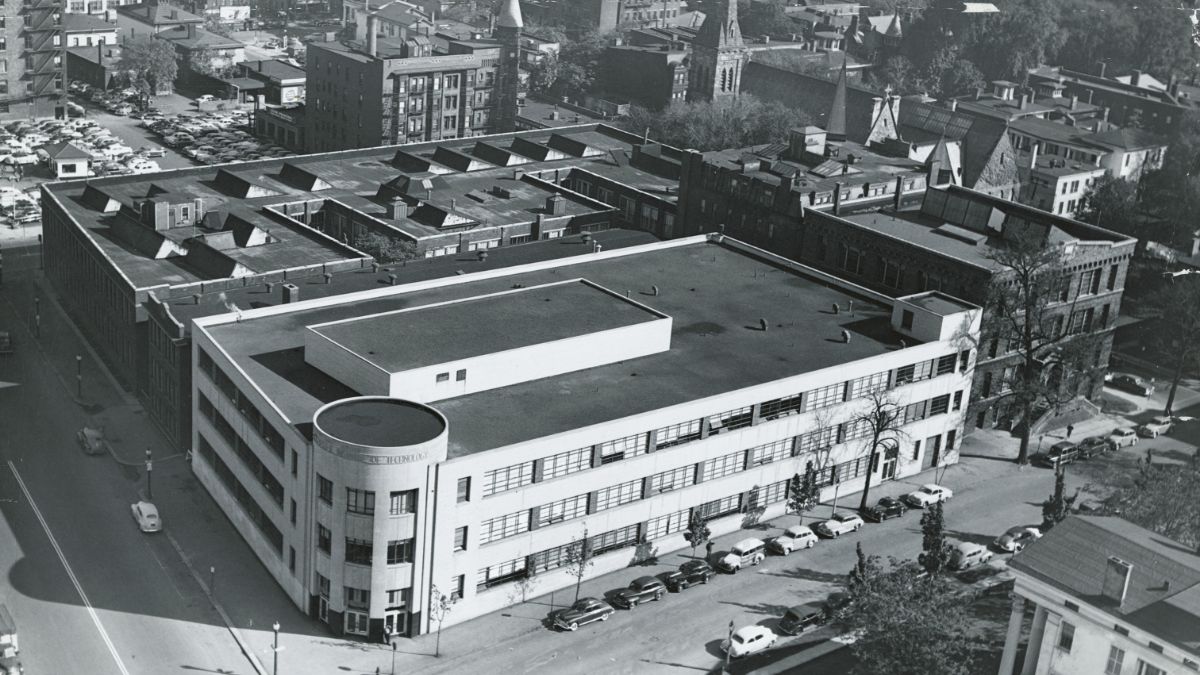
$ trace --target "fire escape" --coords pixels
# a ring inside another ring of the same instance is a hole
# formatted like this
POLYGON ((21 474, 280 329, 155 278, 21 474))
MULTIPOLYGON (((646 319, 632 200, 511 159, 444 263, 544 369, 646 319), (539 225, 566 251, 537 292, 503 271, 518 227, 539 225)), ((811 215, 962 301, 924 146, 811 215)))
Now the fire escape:
POLYGON ((25 89, 23 100, 34 104, 34 114, 43 115, 53 112, 57 115, 63 114, 63 102, 66 92, 65 86, 64 39, 62 31, 63 0, 22 0, 24 51, 23 56, 25 71, 22 79, 25 89))

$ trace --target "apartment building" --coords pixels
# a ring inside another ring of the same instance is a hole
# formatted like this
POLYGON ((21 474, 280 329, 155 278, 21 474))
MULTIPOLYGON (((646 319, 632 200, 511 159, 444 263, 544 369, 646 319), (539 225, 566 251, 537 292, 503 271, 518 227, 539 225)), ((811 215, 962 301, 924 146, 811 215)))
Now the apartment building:
POLYGON ((683 532, 692 514, 705 518, 715 535, 735 531, 749 518, 782 515, 789 480, 812 464, 826 497, 956 462, 974 363, 980 308, 936 291, 894 300, 722 236, 689 238, 202 319, 194 321, 194 472, 292 601, 338 633, 375 640, 436 630, 429 608, 439 593, 458 599, 448 625, 510 605, 517 581, 542 594, 575 583, 563 568, 567 550, 586 536, 595 554, 589 576, 626 567, 642 541, 663 552, 686 547, 683 532), (872 448, 863 416, 874 392, 904 411, 903 440, 872 448))
POLYGON ((17 117, 49 117, 64 118, 66 114, 65 59, 66 40, 63 29, 64 0, 11 0, 0 5, 0 113, 17 117))
POLYGON ((1008 566, 1016 577, 1008 630, 999 671, 1000 675, 1013 674, 1023 632, 1022 623, 1032 618, 1020 671, 1021 675, 1173 675, 1200 671, 1200 558, 1186 546, 1116 517, 1073 516, 1055 526, 1050 532, 1013 557, 1008 566))

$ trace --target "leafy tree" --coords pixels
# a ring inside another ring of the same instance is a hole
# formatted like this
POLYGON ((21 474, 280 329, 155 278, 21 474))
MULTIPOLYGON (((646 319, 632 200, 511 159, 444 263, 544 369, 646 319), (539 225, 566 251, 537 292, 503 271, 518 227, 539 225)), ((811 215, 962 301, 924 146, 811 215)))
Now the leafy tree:
POLYGON ((1178 542, 1192 547, 1200 555, 1200 453, 1193 453, 1185 464, 1167 463, 1154 463, 1148 450, 1146 458, 1139 461, 1137 476, 1132 486, 1121 488, 1106 501, 1109 505, 1118 507, 1123 518, 1178 542))
POLYGON ((1108 61, 1107 67, 1114 72, 1124 72, 1130 69, 1137 39, 1138 25, 1132 13, 1125 11, 1125 6, 1104 0, 1063 0, 1059 29, 1066 35, 1057 57, 1057 62, 1065 68, 1085 72, 1094 72, 1101 60, 1108 61))
POLYGON ((943 503, 939 502, 927 507, 921 518, 923 552, 918 556, 918 562, 925 571, 932 577, 939 575, 948 565, 952 550, 945 537, 943 503))
POLYGON ((375 232, 367 231, 356 237, 352 244, 354 248, 375 258, 379 263, 384 264, 415 259, 419 257, 416 243, 408 240, 402 240, 375 232))
POLYGON ((794 475, 788 486, 787 507, 789 512, 800 516, 800 524, 802 524, 804 514, 816 506, 818 502, 819 489, 817 485, 816 471, 810 461, 806 467, 803 477, 798 473, 794 475))
POLYGON ((619 122, 622 128, 641 135, 648 128, 652 137, 668 145, 703 151, 768 143, 786 139, 789 128, 811 124, 811 118, 805 112, 789 108, 777 102, 765 103, 752 96, 744 95, 728 101, 675 103, 659 112, 635 105, 629 114, 619 122))
POLYGON ((1069 497, 1065 495, 1065 465, 1061 464, 1056 467, 1054 491, 1042 504, 1043 520, 1041 529, 1044 534, 1069 515, 1072 507, 1077 498, 1079 492, 1069 497))
POLYGON ((784 36, 789 37, 793 34, 802 32, 799 25, 788 16, 784 9, 784 3, 780 0, 739 0, 739 23, 743 34, 751 36, 784 36))
POLYGON ((868 468, 860 502, 859 511, 865 511, 869 504, 869 495, 871 479, 875 473, 878 466, 883 463, 879 460, 879 453, 889 448, 898 446, 906 435, 903 430, 904 418, 904 408, 900 406, 884 391, 874 391, 867 396, 865 407, 850 422, 850 428, 865 429, 866 449, 868 461, 868 468))
POLYGON ((864 552, 860 541, 856 545, 856 563, 849 573, 847 580, 847 588, 853 597, 855 592, 867 585, 881 571, 877 556, 867 556, 864 552))
POLYGON ((228 63, 225 58, 217 50, 210 48, 204 48, 192 53, 190 60, 190 66, 192 70, 215 78, 229 77, 235 70, 234 66, 228 63))
POLYGON ((896 55, 888 58, 879 70, 872 74, 873 81, 879 89, 887 85, 900 92, 908 92, 915 88, 915 84, 917 77, 913 63, 906 56, 896 55))
POLYGON ((528 87, 532 92, 550 92, 559 78, 561 71, 559 59, 556 54, 548 54, 530 68, 529 72, 528 87))
POLYGON ((1027 71, 1049 61, 1061 46, 1065 35, 1058 27, 1061 19, 1059 3, 1042 0, 1008 0, 999 14, 990 15, 981 23, 985 28, 967 49, 965 55, 974 62, 988 79, 1006 79, 1023 81, 1027 71))
POLYGON ((571 576, 575 577, 576 581, 575 588, 575 602, 579 600, 580 589, 582 580, 594 563, 594 552, 586 526, 581 538, 573 540, 564 553, 564 559, 563 566, 571 576))
POLYGON ((436 585, 432 587, 430 608, 431 612, 430 617, 437 622, 437 635, 435 645, 435 657, 440 657, 440 638, 444 621, 452 609, 457 600, 453 597, 442 593, 436 585))
POLYGON ((178 68, 174 46, 167 41, 148 37, 137 37, 124 41, 117 67, 123 73, 133 82, 143 81, 151 85, 151 92, 157 91, 174 82, 178 73, 178 68))
POLYGON ((1159 241, 1170 242, 1189 237, 1195 227, 1193 223, 1195 214, 1200 212, 1200 113, 1188 111, 1183 116, 1166 152, 1161 169, 1147 174, 1141 182, 1141 202, 1143 209, 1160 219, 1161 223, 1150 235, 1159 241))
POLYGON ((1178 387, 1185 373, 1200 366, 1200 280, 1194 274, 1175 278, 1154 296, 1154 304, 1159 313, 1160 328, 1157 334, 1160 354, 1167 355, 1173 360, 1171 385, 1164 409, 1164 415, 1173 415, 1173 407, 1178 387))
POLYGON ((1069 296, 1071 276, 1064 267, 1062 245, 1046 241, 1032 230, 1015 233, 988 256, 999 271, 988 292, 984 334, 1008 346, 1013 364, 1000 379, 998 390, 1005 392, 1000 399, 1016 407, 1020 415, 1021 429, 1018 463, 1027 464, 1035 410, 1064 403, 1075 395, 1074 387, 1068 386, 1071 379, 1087 375, 1094 367, 1095 338, 1071 326, 1073 303, 1063 307, 1063 295, 1069 296))
POLYGON ((693 510, 689 522, 687 529, 684 535, 691 546, 693 559, 695 555, 696 548, 708 542, 711 536, 711 531, 706 522, 699 513, 693 510))
POLYGON ((884 570, 875 556, 863 563, 871 571, 862 582, 854 584, 849 590, 851 601, 839 611, 839 620, 858 637, 850 647, 857 660, 854 675, 872 675, 880 673, 920 673, 924 675, 968 675, 975 672, 975 650, 983 646, 974 643, 967 609, 952 580, 940 576, 918 579, 919 566, 911 562, 901 563, 893 561, 890 569, 884 570))
POLYGON ((1109 176, 1102 176, 1094 182, 1084 195, 1079 212, 1079 219, 1131 236, 1139 236, 1139 226, 1145 219, 1140 217, 1138 202, 1137 185, 1132 182, 1109 176))
POLYGON ((601 34, 595 31, 587 31, 573 38, 562 41, 556 63, 557 73, 549 90, 556 96, 582 95, 591 92, 599 75, 600 60, 607 46, 607 39, 601 34))
POLYGON ((1141 69, 1154 74, 1165 80, 1174 75, 1187 73, 1195 67, 1194 48, 1192 41, 1192 25, 1173 0, 1138 0, 1133 16, 1138 26, 1137 41, 1132 53, 1141 69))

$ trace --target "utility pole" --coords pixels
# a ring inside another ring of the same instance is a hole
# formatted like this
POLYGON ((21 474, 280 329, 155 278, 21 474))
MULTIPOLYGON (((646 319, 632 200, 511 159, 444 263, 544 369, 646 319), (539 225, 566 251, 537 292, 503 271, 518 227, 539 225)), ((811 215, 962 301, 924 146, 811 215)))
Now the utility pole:
POLYGON ((77 371, 76 377, 77 381, 77 398, 82 399, 82 363, 83 357, 80 355, 76 355, 77 371))
POLYGON ((147 480, 147 501, 153 501, 152 484, 152 472, 153 468, 152 455, 152 451, 148 448, 145 453, 146 458, 145 460, 145 464, 147 480))

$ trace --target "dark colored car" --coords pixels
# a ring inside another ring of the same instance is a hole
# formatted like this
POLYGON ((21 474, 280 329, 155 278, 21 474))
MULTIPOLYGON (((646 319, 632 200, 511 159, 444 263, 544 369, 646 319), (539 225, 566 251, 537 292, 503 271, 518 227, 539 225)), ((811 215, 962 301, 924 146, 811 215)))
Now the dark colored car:
POLYGON ((1128 374, 1119 374, 1113 376, 1108 384, 1114 388, 1141 396, 1149 396, 1154 392, 1155 387, 1146 381, 1128 374))
POLYGON ((673 592, 678 592, 696 584, 707 584, 714 573, 713 569, 706 561, 694 560, 683 563, 678 570, 668 573, 665 580, 666 587, 673 592))
POLYGON ((613 602, 616 606, 628 609, 632 609, 642 602, 651 600, 656 601, 661 599, 667 592, 667 588, 660 579, 650 576, 636 578, 627 588, 618 591, 613 597, 613 602))
POLYGON ((865 510, 863 515, 867 518, 878 522, 895 517, 902 517, 909 508, 897 499, 890 497, 883 497, 875 505, 870 507, 865 510))
POLYGON ((573 605, 554 614, 553 623, 564 630, 576 631, 579 626, 596 621, 605 621, 616 611, 607 602, 594 598, 586 597, 578 600, 573 605))
POLYGON ((1093 436, 1084 439, 1078 444, 1077 448, 1081 458, 1085 459, 1110 452, 1113 448, 1113 443, 1104 437, 1097 436, 1093 436))
POLYGON ((779 625, 780 630, 789 635, 796 635, 806 630, 820 625, 826 621, 827 616, 825 607, 818 603, 807 603, 789 608, 780 620, 779 625))
POLYGON ((1075 461, 1079 456, 1079 452, 1076 444, 1070 441, 1062 441, 1053 445, 1049 451, 1036 457, 1037 464, 1054 468, 1061 464, 1066 464, 1075 461))

